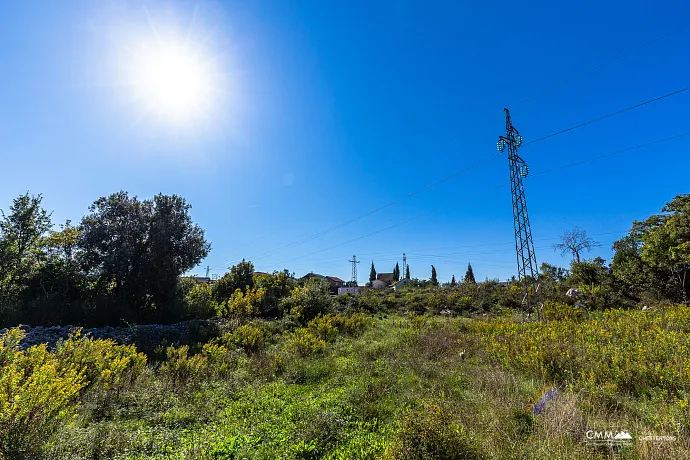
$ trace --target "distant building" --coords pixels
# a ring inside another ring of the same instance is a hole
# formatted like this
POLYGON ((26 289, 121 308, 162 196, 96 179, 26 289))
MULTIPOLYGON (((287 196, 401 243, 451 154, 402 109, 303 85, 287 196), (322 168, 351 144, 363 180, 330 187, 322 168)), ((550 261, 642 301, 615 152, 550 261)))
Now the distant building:
POLYGON ((404 278, 393 284, 393 289, 396 290, 398 289, 409 285, 413 283, 412 282, 409 278, 404 278))
POLYGON ((377 276, 377 280, 381 281, 385 283, 389 286, 393 284, 395 282, 395 278, 394 273, 378 273, 377 276))
POLYGON ((339 278, 330 276, 326 276, 327 280, 330 282, 332 287, 339 288, 343 287, 345 285, 345 281, 339 278))
POLYGON ((300 281, 304 282, 314 278, 320 279, 328 284, 332 293, 335 294, 337 293, 339 288, 345 287, 345 282, 341 279, 337 277, 329 276, 325 276, 311 272, 300 278, 300 281))
POLYGON ((374 289, 382 289, 387 287, 387 284, 384 282, 380 280, 377 279, 371 282, 371 288, 374 289))
POLYGON ((349 293, 352 294, 361 294, 364 290, 364 288, 359 286, 356 286, 352 287, 339 287, 338 290, 338 295, 349 293))
POLYGON ((301 281, 307 281, 311 279, 316 278, 320 279, 324 281, 328 281, 326 276, 310 272, 298 280, 301 281))
POLYGON ((180 280, 195 280, 197 284, 207 284, 212 282, 212 279, 209 277, 185 276, 187 277, 181 277, 180 280))

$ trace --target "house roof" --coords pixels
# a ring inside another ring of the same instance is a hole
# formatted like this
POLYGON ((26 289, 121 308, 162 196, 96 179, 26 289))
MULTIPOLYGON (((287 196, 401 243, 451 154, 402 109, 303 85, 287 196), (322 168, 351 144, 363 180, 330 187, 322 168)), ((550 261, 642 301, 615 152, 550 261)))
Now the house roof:
POLYGON ((331 276, 327 276, 328 279, 332 281, 337 282, 344 283, 344 280, 340 279, 341 278, 331 276))
POLYGON ((377 275, 377 279, 386 282, 393 282, 395 277, 393 273, 378 273, 377 275))
POLYGON ((302 277, 301 279, 319 277, 317 278, 323 279, 327 278, 323 275, 310 272, 302 277))

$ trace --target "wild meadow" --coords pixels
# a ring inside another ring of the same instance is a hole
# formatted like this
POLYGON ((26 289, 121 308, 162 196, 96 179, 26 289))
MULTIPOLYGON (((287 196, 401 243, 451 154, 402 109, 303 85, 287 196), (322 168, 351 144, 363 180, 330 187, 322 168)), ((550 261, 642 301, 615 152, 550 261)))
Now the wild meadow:
POLYGON ((11 329, 0 340, 0 448, 4 458, 327 458, 331 459, 488 458, 690 458, 690 431, 688 339, 690 314, 685 307, 587 314, 566 305, 548 306, 545 323, 525 322, 513 315, 463 316, 451 317, 395 313, 365 314, 361 312, 319 315, 303 325, 289 319, 273 321, 251 320, 237 323, 204 344, 161 347, 149 356, 106 340, 92 340, 77 333, 51 351, 43 345, 20 350, 21 330, 11 329), (623 425, 636 437, 629 447, 597 447, 584 444, 587 429, 623 425), (642 435, 673 435, 677 440, 662 442, 640 441, 642 435), (551 388, 557 388, 556 396, 534 410, 539 399, 551 388))

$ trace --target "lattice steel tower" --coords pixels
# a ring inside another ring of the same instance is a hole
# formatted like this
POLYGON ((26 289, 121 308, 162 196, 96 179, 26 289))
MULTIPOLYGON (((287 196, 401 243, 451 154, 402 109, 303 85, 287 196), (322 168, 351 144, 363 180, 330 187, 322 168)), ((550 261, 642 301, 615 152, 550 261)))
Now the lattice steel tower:
POLYGON ((353 259, 348 261, 352 263, 352 281, 356 286, 357 284, 357 264, 361 261, 357 261, 355 255, 353 255, 353 259))
POLYGON ((506 136, 500 136, 497 145, 499 151, 503 152, 507 147, 509 161, 515 236, 518 271, 518 277, 523 289, 522 307, 524 313, 530 314, 536 311, 538 319, 540 319, 541 308, 540 293, 540 288, 538 284, 538 269, 534 249, 523 184, 523 178, 528 175, 528 167, 524 161, 518 154, 518 149, 522 143, 522 137, 512 124, 509 110, 506 107, 506 136))

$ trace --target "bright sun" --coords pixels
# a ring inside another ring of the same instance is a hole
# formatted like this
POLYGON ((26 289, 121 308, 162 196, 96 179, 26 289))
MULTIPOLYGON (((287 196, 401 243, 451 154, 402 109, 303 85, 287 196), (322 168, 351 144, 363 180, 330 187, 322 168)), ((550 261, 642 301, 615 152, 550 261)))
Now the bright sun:
POLYGON ((173 40, 162 41, 160 38, 148 46, 141 46, 133 56, 131 83, 136 92, 136 97, 144 103, 144 116, 152 116, 179 123, 190 124, 207 115, 211 107, 216 89, 214 85, 214 70, 211 64, 213 60, 206 57, 200 49, 195 49, 186 44, 173 40))

